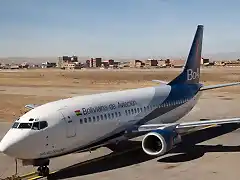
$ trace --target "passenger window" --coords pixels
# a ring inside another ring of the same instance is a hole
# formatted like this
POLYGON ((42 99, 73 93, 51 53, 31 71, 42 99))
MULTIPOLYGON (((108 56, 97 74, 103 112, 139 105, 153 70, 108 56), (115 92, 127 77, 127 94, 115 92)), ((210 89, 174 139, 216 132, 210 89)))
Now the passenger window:
POLYGON ((112 118, 114 118, 114 113, 112 113, 112 118))
POLYGON ((108 118, 111 119, 111 117, 109 113, 108 114, 108 118))
POLYGON ((39 130, 39 122, 34 122, 32 128, 34 130, 39 130))
POLYGON ((134 113, 133 110, 134 109, 131 109, 132 115, 134 113))
POLYGON ((100 115, 101 119, 102 121, 103 119, 103 115, 100 115))
POLYGON ((91 117, 88 118, 89 122, 91 122, 91 117))
POLYGON ((81 118, 80 120, 80 124, 83 124, 83 120, 81 118))
POLYGON ((95 116, 93 116, 93 122, 95 122, 96 118, 95 120, 95 116))
POLYGON ((116 111, 115 114, 116 118, 118 115, 118 113, 116 111))
POLYGON ((100 119, 98 115, 97 117, 97 121, 101 120, 100 119))
POLYGON ((135 109, 134 107, 134 112, 137 113, 136 107, 135 109))
POLYGON ((121 116, 121 112, 118 112, 119 116, 121 116))
POLYGON ((140 109, 140 112, 142 112, 142 106, 140 109))
POLYGON ((144 107, 144 111, 146 112, 146 107, 144 107))
POLYGON ((104 118, 107 119, 107 114, 104 114, 104 118))
POLYGON ((138 107, 137 110, 138 114, 140 111, 140 109, 138 107))
POLYGON ((130 108, 128 111, 129 116, 131 113, 130 108))
POLYGON ((43 129, 47 127, 48 125, 49 124, 45 121, 41 121, 39 122, 40 124, 40 129, 43 129))
POLYGON ((87 123, 87 118, 84 118, 84 122, 87 123))

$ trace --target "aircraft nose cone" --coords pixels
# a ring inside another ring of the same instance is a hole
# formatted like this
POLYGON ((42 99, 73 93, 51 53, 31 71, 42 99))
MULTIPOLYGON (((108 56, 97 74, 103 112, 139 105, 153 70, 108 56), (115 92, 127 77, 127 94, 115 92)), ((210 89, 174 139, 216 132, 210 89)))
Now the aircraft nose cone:
POLYGON ((0 152, 1 152, 6 155, 12 157, 18 158, 21 153, 20 153, 22 148, 20 147, 18 143, 7 143, 3 142, 5 143, 0 143, 0 152))
POLYGON ((0 143, 0 152, 1 152, 7 155, 11 155, 12 154, 11 151, 12 147, 8 145, 1 142, 0 143))
POLYGON ((0 152, 5 153, 6 152, 6 148, 0 141, 0 152))
POLYGON ((8 144, 6 144, 2 142, 0 142, 0 152, 5 153, 3 154, 10 155, 11 153, 11 151, 12 147, 8 144))
POLYGON ((12 139, 11 136, 5 135, 1 142, 0 143, 0 152, 1 152, 9 156, 13 156, 14 157, 18 151, 18 142, 17 144, 16 140, 12 139))

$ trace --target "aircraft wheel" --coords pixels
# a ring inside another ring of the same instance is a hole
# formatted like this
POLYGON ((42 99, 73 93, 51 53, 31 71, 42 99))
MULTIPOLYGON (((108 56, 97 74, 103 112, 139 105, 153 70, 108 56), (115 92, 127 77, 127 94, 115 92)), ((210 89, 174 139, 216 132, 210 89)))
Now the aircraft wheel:
POLYGON ((45 177, 49 175, 49 168, 46 166, 40 166, 39 168, 38 166, 37 172, 38 170, 38 175, 41 176, 45 177))

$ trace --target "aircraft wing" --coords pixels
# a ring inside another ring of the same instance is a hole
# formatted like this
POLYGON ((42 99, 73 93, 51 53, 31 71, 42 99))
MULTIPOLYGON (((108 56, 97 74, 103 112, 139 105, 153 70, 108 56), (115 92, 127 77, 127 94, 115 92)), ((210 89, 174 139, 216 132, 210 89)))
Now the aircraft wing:
POLYGON ((151 81, 164 84, 168 84, 168 82, 160 80, 153 80, 151 81))
POLYGON ((137 131, 140 132, 148 132, 159 129, 164 129, 164 128, 172 126, 172 127, 175 126, 175 130, 180 134, 185 134, 190 132, 199 130, 215 126, 226 124, 236 124, 240 123, 240 118, 228 118, 230 119, 225 119, 207 120, 203 121, 187 122, 178 123, 166 124, 155 124, 143 125, 139 126, 137 131))
POLYGON ((33 109, 37 107, 38 106, 40 105, 32 104, 27 104, 29 105, 25 105, 25 108, 29 109, 33 109))
POLYGON ((230 83, 222 84, 214 85, 204 86, 200 88, 200 91, 208 90, 213 89, 225 87, 229 86, 240 85, 240 82, 233 82, 235 83, 230 83))

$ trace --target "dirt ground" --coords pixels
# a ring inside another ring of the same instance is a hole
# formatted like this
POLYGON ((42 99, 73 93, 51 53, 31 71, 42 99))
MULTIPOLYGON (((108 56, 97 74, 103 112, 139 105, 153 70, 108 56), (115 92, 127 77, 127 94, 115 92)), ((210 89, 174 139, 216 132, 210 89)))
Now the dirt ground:
MULTIPOLYGON (((151 81, 154 79, 169 81, 178 75, 181 69, 157 69, 153 70, 151 69, 141 70, 135 69, 113 70, 79 70, 69 71, 53 69, 40 69, 36 70, 10 70, 6 71, 4 70, 0 71, 0 121, 13 121, 27 110, 23 106, 29 104, 41 104, 62 98, 70 97, 78 95, 95 93, 108 91, 112 91, 157 85, 157 83, 151 81)), ((201 69, 201 82, 207 85, 240 81, 240 67, 221 67, 215 68, 205 68, 201 69)), ((238 87, 229 87, 217 90, 211 90, 214 91, 221 91, 235 93, 240 93, 240 86, 238 87)))

